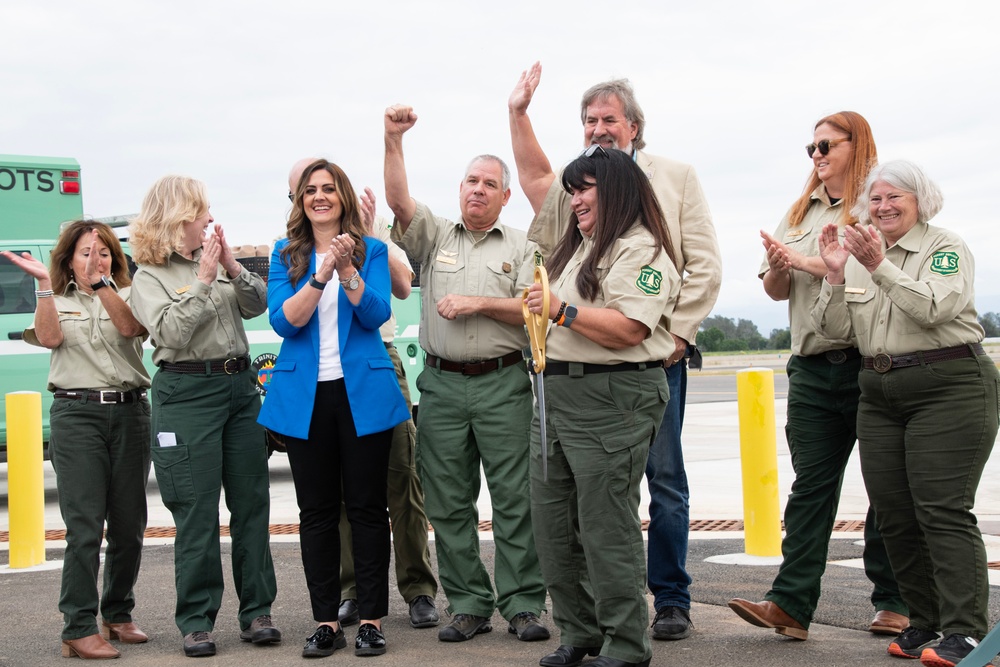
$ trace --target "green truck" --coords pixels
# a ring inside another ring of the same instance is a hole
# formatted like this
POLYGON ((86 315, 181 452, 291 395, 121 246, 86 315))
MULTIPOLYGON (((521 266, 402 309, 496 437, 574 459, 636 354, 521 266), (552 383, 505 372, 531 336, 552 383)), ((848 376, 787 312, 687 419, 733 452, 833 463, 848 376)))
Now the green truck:
MULTIPOLYGON (((76 159, 0 154, 0 249, 16 253, 27 252, 47 263, 62 223, 84 217, 81 169, 76 159)), ((35 308, 34 281, 6 259, 0 256, 0 362, 4 371, 0 374, 0 462, 6 460, 7 436, 5 394, 16 391, 39 391, 42 397, 43 442, 48 440, 48 414, 53 396, 46 389, 49 364, 49 350, 22 341, 22 330, 31 325, 35 308)), ((396 344, 404 364, 414 406, 420 399, 414 382, 423 366, 423 355, 418 342, 420 306, 419 289, 415 287, 410 298, 404 301, 393 300, 393 310, 397 317, 396 344)), ((264 397, 281 340, 270 326, 266 314, 245 322, 259 392, 264 397)), ((119 235, 128 254, 127 225, 130 216, 95 218, 120 230, 119 235)), ((266 276, 268 257, 257 256, 239 259, 251 270, 266 276)), ((151 375, 155 370, 148 345, 144 360, 151 375)))

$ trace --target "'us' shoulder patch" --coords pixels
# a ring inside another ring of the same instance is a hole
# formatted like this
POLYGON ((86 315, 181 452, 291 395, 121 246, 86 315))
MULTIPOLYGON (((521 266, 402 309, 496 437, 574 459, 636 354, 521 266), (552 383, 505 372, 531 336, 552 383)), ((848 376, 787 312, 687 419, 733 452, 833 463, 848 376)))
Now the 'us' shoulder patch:
POLYGON ((957 274, 959 271, 959 257, 958 253, 951 251, 940 251, 933 254, 931 258, 930 271, 944 276, 957 274))
POLYGON ((662 273, 646 264, 640 271, 635 284, 643 293, 650 295, 659 295, 662 282, 662 273))

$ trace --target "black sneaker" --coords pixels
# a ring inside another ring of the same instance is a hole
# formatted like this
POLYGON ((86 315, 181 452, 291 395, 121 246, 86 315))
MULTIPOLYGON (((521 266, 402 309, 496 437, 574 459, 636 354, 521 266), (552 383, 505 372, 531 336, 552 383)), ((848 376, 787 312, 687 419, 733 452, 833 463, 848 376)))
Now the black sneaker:
POLYGON ((335 630, 327 625, 320 625, 312 635, 307 639, 302 652, 303 658, 324 657, 332 655, 335 650, 345 648, 347 644, 342 627, 335 630))
POLYGON ((968 636, 957 634, 951 634, 936 645, 924 649, 921 655, 921 663, 928 667, 954 667, 978 646, 978 641, 968 636))
POLYGON ((922 649, 940 640, 940 635, 936 632, 921 630, 910 626, 901 632, 890 644, 887 650, 889 654, 896 657, 917 659, 921 657, 922 649))
POLYGON ((658 609, 652 625, 652 638, 658 640, 680 640, 688 637, 694 626, 690 619, 689 610, 674 606, 668 606, 658 609))
POLYGON ((371 656, 386 654, 386 641, 382 632, 375 625, 368 623, 360 624, 355 641, 355 656, 371 656))

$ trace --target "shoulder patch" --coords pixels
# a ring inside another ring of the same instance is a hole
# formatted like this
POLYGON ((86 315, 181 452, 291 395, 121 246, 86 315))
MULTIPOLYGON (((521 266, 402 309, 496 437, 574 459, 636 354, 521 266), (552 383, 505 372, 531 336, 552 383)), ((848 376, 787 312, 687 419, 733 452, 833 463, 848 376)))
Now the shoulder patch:
POLYGON ((659 295, 662 282, 662 273, 646 264, 640 271, 635 283, 639 290, 648 295, 659 295))
POLYGON ((957 274, 959 271, 959 257, 958 253, 951 251, 940 251, 934 253, 931 258, 930 270, 934 273, 945 276, 957 274))

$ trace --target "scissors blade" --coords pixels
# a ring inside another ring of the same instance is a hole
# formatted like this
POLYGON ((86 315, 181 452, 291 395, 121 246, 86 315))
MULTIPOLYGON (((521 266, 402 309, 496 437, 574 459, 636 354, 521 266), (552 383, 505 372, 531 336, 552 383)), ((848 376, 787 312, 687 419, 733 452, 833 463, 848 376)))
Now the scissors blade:
POLYGON ((541 464, 542 468, 543 482, 547 482, 547 460, 548 454, 546 424, 545 398, 544 385, 544 373, 535 374, 536 382, 536 398, 538 406, 540 426, 541 452, 541 464))

